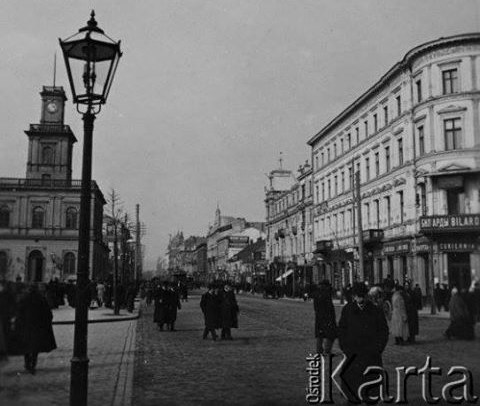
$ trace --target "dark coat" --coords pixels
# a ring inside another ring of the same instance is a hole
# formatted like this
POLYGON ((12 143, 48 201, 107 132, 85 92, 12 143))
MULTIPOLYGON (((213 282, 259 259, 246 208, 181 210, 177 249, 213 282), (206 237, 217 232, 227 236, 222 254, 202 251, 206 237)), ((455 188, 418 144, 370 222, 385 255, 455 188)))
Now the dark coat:
POLYGON ((207 292, 202 295, 201 299, 200 304, 201 309, 204 316, 205 326, 208 329, 214 329, 219 327, 220 323, 220 302, 217 294, 207 292))
POLYGON ((327 338, 333 341, 337 336, 337 328, 335 311, 329 289, 322 288, 314 292, 312 295, 314 303, 315 319, 315 337, 320 338, 327 338))
POLYGON ((407 320, 409 331, 409 336, 411 337, 415 336, 419 334, 419 325, 418 306, 413 290, 408 289, 404 291, 404 295, 403 296, 405 301, 405 305, 407 314, 407 320))
POLYGON ((167 319, 167 323, 172 323, 176 321, 177 315, 177 309, 181 309, 181 305, 178 292, 175 290, 170 290, 167 297, 168 302, 167 319))
POLYGON ((168 290, 158 288, 154 292, 154 322, 162 324, 169 323, 169 313, 170 295, 168 290))
POLYGON ((365 370, 368 366, 382 366, 382 353, 388 341, 389 330, 383 311, 370 302, 367 301, 362 311, 355 301, 344 306, 340 318, 338 327, 340 347, 347 357, 347 364, 343 371, 344 390, 351 400, 356 400, 356 394, 361 383, 365 382, 371 378, 367 379, 363 374, 365 370))
POLYGON ((222 328, 238 328, 238 315, 239 309, 234 292, 231 290, 229 291, 221 290, 219 294, 220 302, 220 314, 221 318, 220 323, 222 328))
POLYGON ((21 301, 18 306, 17 317, 15 323, 15 329, 21 342, 21 347, 24 353, 32 353, 49 352, 57 348, 52 326, 52 322, 53 316, 47 301, 40 293, 35 291, 27 294, 21 301))

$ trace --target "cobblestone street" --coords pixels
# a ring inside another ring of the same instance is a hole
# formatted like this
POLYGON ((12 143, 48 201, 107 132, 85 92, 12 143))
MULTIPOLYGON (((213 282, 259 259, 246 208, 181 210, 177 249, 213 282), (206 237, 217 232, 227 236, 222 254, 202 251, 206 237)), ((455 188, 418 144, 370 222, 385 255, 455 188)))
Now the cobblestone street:
MULTIPOLYGON (((222 341, 202 340, 203 320, 199 306, 199 295, 194 295, 178 314, 177 332, 158 331, 152 320, 153 307, 146 310, 138 325, 134 380, 133 405, 304 405, 307 380, 305 357, 315 349, 313 334, 313 304, 284 299, 278 300, 266 300, 258 296, 242 295, 237 296, 241 312, 239 318, 240 329, 233 331, 234 341, 222 341)), ((438 382, 447 381, 446 373, 451 365, 462 365, 471 369, 478 386, 480 381, 480 339, 473 342, 457 341, 447 341, 441 336, 448 324, 448 320, 422 317, 420 321, 421 332, 416 345, 400 347, 392 345, 392 338, 384 355, 384 360, 392 382, 394 378, 393 372, 396 366, 424 366, 427 354, 431 356, 433 366, 443 367, 443 377, 434 377, 433 394, 440 395, 438 382)), ((422 404, 419 378, 409 378, 408 395, 409 404, 422 404)), ((477 386, 474 393, 479 394, 477 386)), ((477 337, 480 332, 477 325, 477 337)), ((338 351, 336 344, 334 350, 338 351)))

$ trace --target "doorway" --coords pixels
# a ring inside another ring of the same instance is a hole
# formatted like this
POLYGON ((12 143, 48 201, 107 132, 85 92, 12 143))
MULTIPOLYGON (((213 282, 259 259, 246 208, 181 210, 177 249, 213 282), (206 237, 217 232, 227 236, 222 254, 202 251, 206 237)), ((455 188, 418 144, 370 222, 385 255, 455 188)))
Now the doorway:
POLYGON ((456 286, 459 290, 466 289, 468 290, 471 284, 470 257, 470 253, 466 252, 455 252, 453 253, 448 253, 448 276, 449 284, 450 288, 456 286))
POLYGON ((42 282, 44 274, 44 258, 42 253, 38 250, 34 250, 29 254, 28 263, 28 281, 33 282, 42 282))

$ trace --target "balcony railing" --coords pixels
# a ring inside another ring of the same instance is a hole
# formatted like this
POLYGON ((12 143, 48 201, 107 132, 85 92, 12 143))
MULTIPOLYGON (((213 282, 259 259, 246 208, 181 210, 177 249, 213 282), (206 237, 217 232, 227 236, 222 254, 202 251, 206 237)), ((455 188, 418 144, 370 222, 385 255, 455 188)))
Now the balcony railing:
POLYGON ((71 132, 71 128, 67 125, 57 124, 30 124, 29 129, 30 132, 39 132, 60 133, 64 133, 71 132))
MULTIPOLYGON (((14 178, 0 178, 0 190, 25 189, 39 188, 40 189, 50 188, 63 189, 81 189, 81 180, 48 179, 36 179, 14 178)), ((92 189, 97 189, 98 187, 95 181, 92 181, 92 189)))
POLYGON ((364 243, 371 243, 380 242, 383 238, 383 230, 379 229, 368 229, 363 231, 363 239, 364 243))
POLYGON ((424 216, 420 217, 420 231, 426 233, 441 233, 464 232, 468 231, 473 232, 480 232, 480 214, 461 214, 457 215, 446 215, 424 216))

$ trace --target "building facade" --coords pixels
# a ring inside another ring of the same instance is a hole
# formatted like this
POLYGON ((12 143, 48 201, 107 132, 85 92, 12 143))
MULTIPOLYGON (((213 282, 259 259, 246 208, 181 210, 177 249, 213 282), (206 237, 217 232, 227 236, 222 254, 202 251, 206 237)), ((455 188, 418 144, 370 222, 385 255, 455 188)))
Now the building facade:
POLYGON ((266 247, 266 260, 270 264, 267 274, 267 281, 271 283, 280 282, 288 286, 293 290, 297 287, 304 286, 318 281, 313 271, 313 244, 314 240, 311 216, 311 210, 313 206, 313 199, 311 179, 312 175, 312 168, 308 161, 300 167, 296 178, 292 172, 281 168, 271 171, 269 175, 269 185, 266 189, 266 226, 267 230, 266 247))
POLYGON ((434 283, 444 283, 461 288, 468 287, 472 280, 480 276, 480 197, 479 193, 480 177, 480 33, 443 38, 421 45, 411 50, 368 90, 308 141, 312 151, 314 196, 313 221, 317 251, 317 270, 321 277, 332 280, 338 287, 359 278, 380 283, 388 274, 400 281, 410 278, 421 285, 423 292, 430 291, 434 283), (364 275, 359 275, 355 262, 359 237, 358 214, 360 214, 365 255, 364 275), (354 196, 356 172, 360 176, 359 193, 354 196))
MULTIPOLYGON (((0 279, 14 280, 19 277, 26 281, 37 282, 46 282, 53 278, 66 279, 75 279, 77 264, 79 215, 80 207, 81 181, 72 179, 72 161, 73 145, 76 139, 69 126, 64 124, 64 109, 66 97, 62 87, 43 87, 41 94, 42 104, 40 124, 31 124, 26 133, 29 139, 26 178, 0 178, 0 279)), ((90 276, 96 278, 100 276, 108 263, 108 249, 102 238, 103 207, 106 202, 97 184, 92 181, 90 263, 90 276)))

